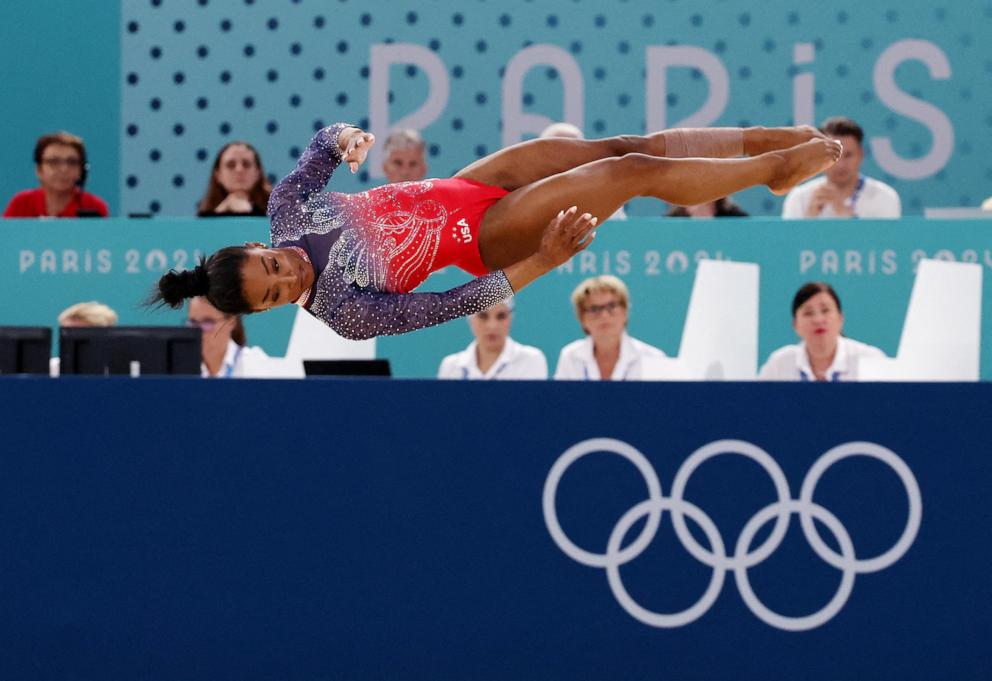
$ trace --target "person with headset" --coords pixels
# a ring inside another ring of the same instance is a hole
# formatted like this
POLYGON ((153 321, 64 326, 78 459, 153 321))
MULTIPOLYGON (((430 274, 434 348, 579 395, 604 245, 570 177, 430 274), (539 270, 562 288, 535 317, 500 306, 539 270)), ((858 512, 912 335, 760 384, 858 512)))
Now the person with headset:
POLYGON ((106 202, 99 197, 84 191, 88 167, 85 148, 82 139, 67 132, 63 131, 44 135, 37 140, 34 153, 35 171, 41 186, 37 188, 19 192, 9 202, 3 214, 4 218, 70 217, 108 217, 109 211, 106 202))

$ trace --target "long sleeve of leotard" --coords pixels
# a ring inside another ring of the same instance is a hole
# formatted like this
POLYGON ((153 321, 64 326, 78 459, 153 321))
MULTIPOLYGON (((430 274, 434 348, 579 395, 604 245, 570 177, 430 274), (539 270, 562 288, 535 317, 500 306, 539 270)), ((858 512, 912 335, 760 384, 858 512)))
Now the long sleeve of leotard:
POLYGON ((325 188, 335 170, 343 160, 338 144, 339 134, 351 125, 344 123, 336 123, 317 132, 300 158, 294 170, 276 185, 269 197, 268 214, 270 221, 270 235, 273 247, 283 242, 295 239, 314 230, 314 206, 310 201, 311 197, 325 188))
POLYGON ((323 286, 319 286, 310 311, 340 335, 348 339, 361 340, 383 335, 396 335, 436 325, 485 310, 513 295, 513 289, 502 270, 498 270, 443 292, 403 293, 388 293, 360 289, 351 284, 347 293, 335 295, 336 282, 322 282, 323 286))

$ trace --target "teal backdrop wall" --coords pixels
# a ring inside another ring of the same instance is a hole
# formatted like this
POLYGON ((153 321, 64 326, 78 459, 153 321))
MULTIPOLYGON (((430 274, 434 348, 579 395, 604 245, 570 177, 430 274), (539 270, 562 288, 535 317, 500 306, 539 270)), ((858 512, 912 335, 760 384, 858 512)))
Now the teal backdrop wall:
MULTIPOLYGON (((0 152, 0 197, 35 183, 30 150, 38 134, 65 127, 84 136, 91 152, 91 189, 107 198, 117 215, 136 211, 188 216, 206 181, 207 165, 221 143, 237 136, 256 142, 273 177, 285 173, 317 123, 343 119, 366 123, 378 133, 395 122, 419 123, 430 143, 432 172, 443 176, 508 141, 529 136, 547 119, 570 118, 591 137, 680 124, 708 125, 781 124, 845 113, 861 121, 869 137, 866 171, 890 182, 901 192, 906 214, 920 214, 925 206, 978 205, 992 187, 992 104, 984 94, 992 76, 992 2, 861 1, 847 0, 816 6, 783 1, 694 3, 686 0, 618 2, 436 2, 196 2, 189 0, 114 2, 41 0, 7 5, 0 31, 0 66, 4 88, 3 120, 9 139, 0 152)), ((781 201, 758 190, 739 197, 752 213, 777 214, 781 201)), ((363 175, 339 184, 348 191, 379 181, 374 165, 363 175)), ((657 203, 636 202, 634 213, 658 214, 657 203)))

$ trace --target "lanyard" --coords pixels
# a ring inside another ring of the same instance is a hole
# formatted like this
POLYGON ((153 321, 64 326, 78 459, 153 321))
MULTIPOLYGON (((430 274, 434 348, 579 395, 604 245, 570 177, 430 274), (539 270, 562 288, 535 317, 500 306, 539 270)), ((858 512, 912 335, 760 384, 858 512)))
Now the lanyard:
POLYGON ((229 365, 225 366, 225 370, 223 376, 225 378, 230 378, 237 363, 244 346, 239 346, 232 361, 229 365))
MULTIPOLYGON (((504 361, 498 368, 488 379, 483 375, 482 378, 484 380, 492 380, 496 379, 503 370, 507 367, 508 363, 504 361)), ((462 367, 462 379, 465 380, 470 379, 468 367, 462 367)))
POLYGON ((860 174, 858 183, 856 186, 854 191, 850 197, 847 202, 848 206, 853 210, 854 209, 862 191, 864 187, 865 183, 865 177, 860 174))
MULTIPOLYGON (((827 377, 829 382, 840 382, 842 371, 835 371, 827 377)), ((810 382, 814 380, 803 370, 799 368, 800 378, 800 382, 810 382)))
MULTIPOLYGON (((632 369, 634 362, 630 362, 626 368, 624 372, 623 376, 618 379, 611 379, 614 380, 627 380, 631 369, 632 369)), ((591 380, 588 369, 587 365, 583 363, 583 368, 584 380, 591 380)), ((614 371, 615 374, 615 368, 614 371)))

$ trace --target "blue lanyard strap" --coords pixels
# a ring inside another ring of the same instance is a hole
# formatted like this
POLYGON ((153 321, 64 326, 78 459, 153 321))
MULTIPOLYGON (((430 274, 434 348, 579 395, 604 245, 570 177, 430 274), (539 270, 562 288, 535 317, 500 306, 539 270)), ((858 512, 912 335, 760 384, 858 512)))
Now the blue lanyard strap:
POLYGON ((230 378, 237 363, 244 346, 239 346, 231 363, 225 367, 224 378, 230 378))
POLYGON ((857 202, 864 187, 865 183, 865 177, 861 175, 853 193, 852 194, 848 202, 849 205, 853 210, 857 202))
MULTIPOLYGON (((618 380, 626 380, 633 366, 633 363, 630 363, 625 370, 623 376, 618 380)), ((584 380, 591 380, 587 366, 583 365, 584 380)), ((614 373, 617 371, 614 367, 614 373)))
MULTIPOLYGON (((841 382, 841 376, 843 372, 839 371, 834 371, 828 375, 828 382, 841 382)), ((809 382, 813 380, 803 369, 799 369, 800 378, 798 379, 802 382, 809 382)))
MULTIPOLYGON (((499 367, 493 374, 493 375, 485 380, 491 380, 496 379, 499 375, 506 367, 508 363, 504 362, 499 367)), ((470 379, 468 367, 462 367, 462 379, 465 380, 470 379)), ((482 377, 485 379, 485 376, 482 377)))

